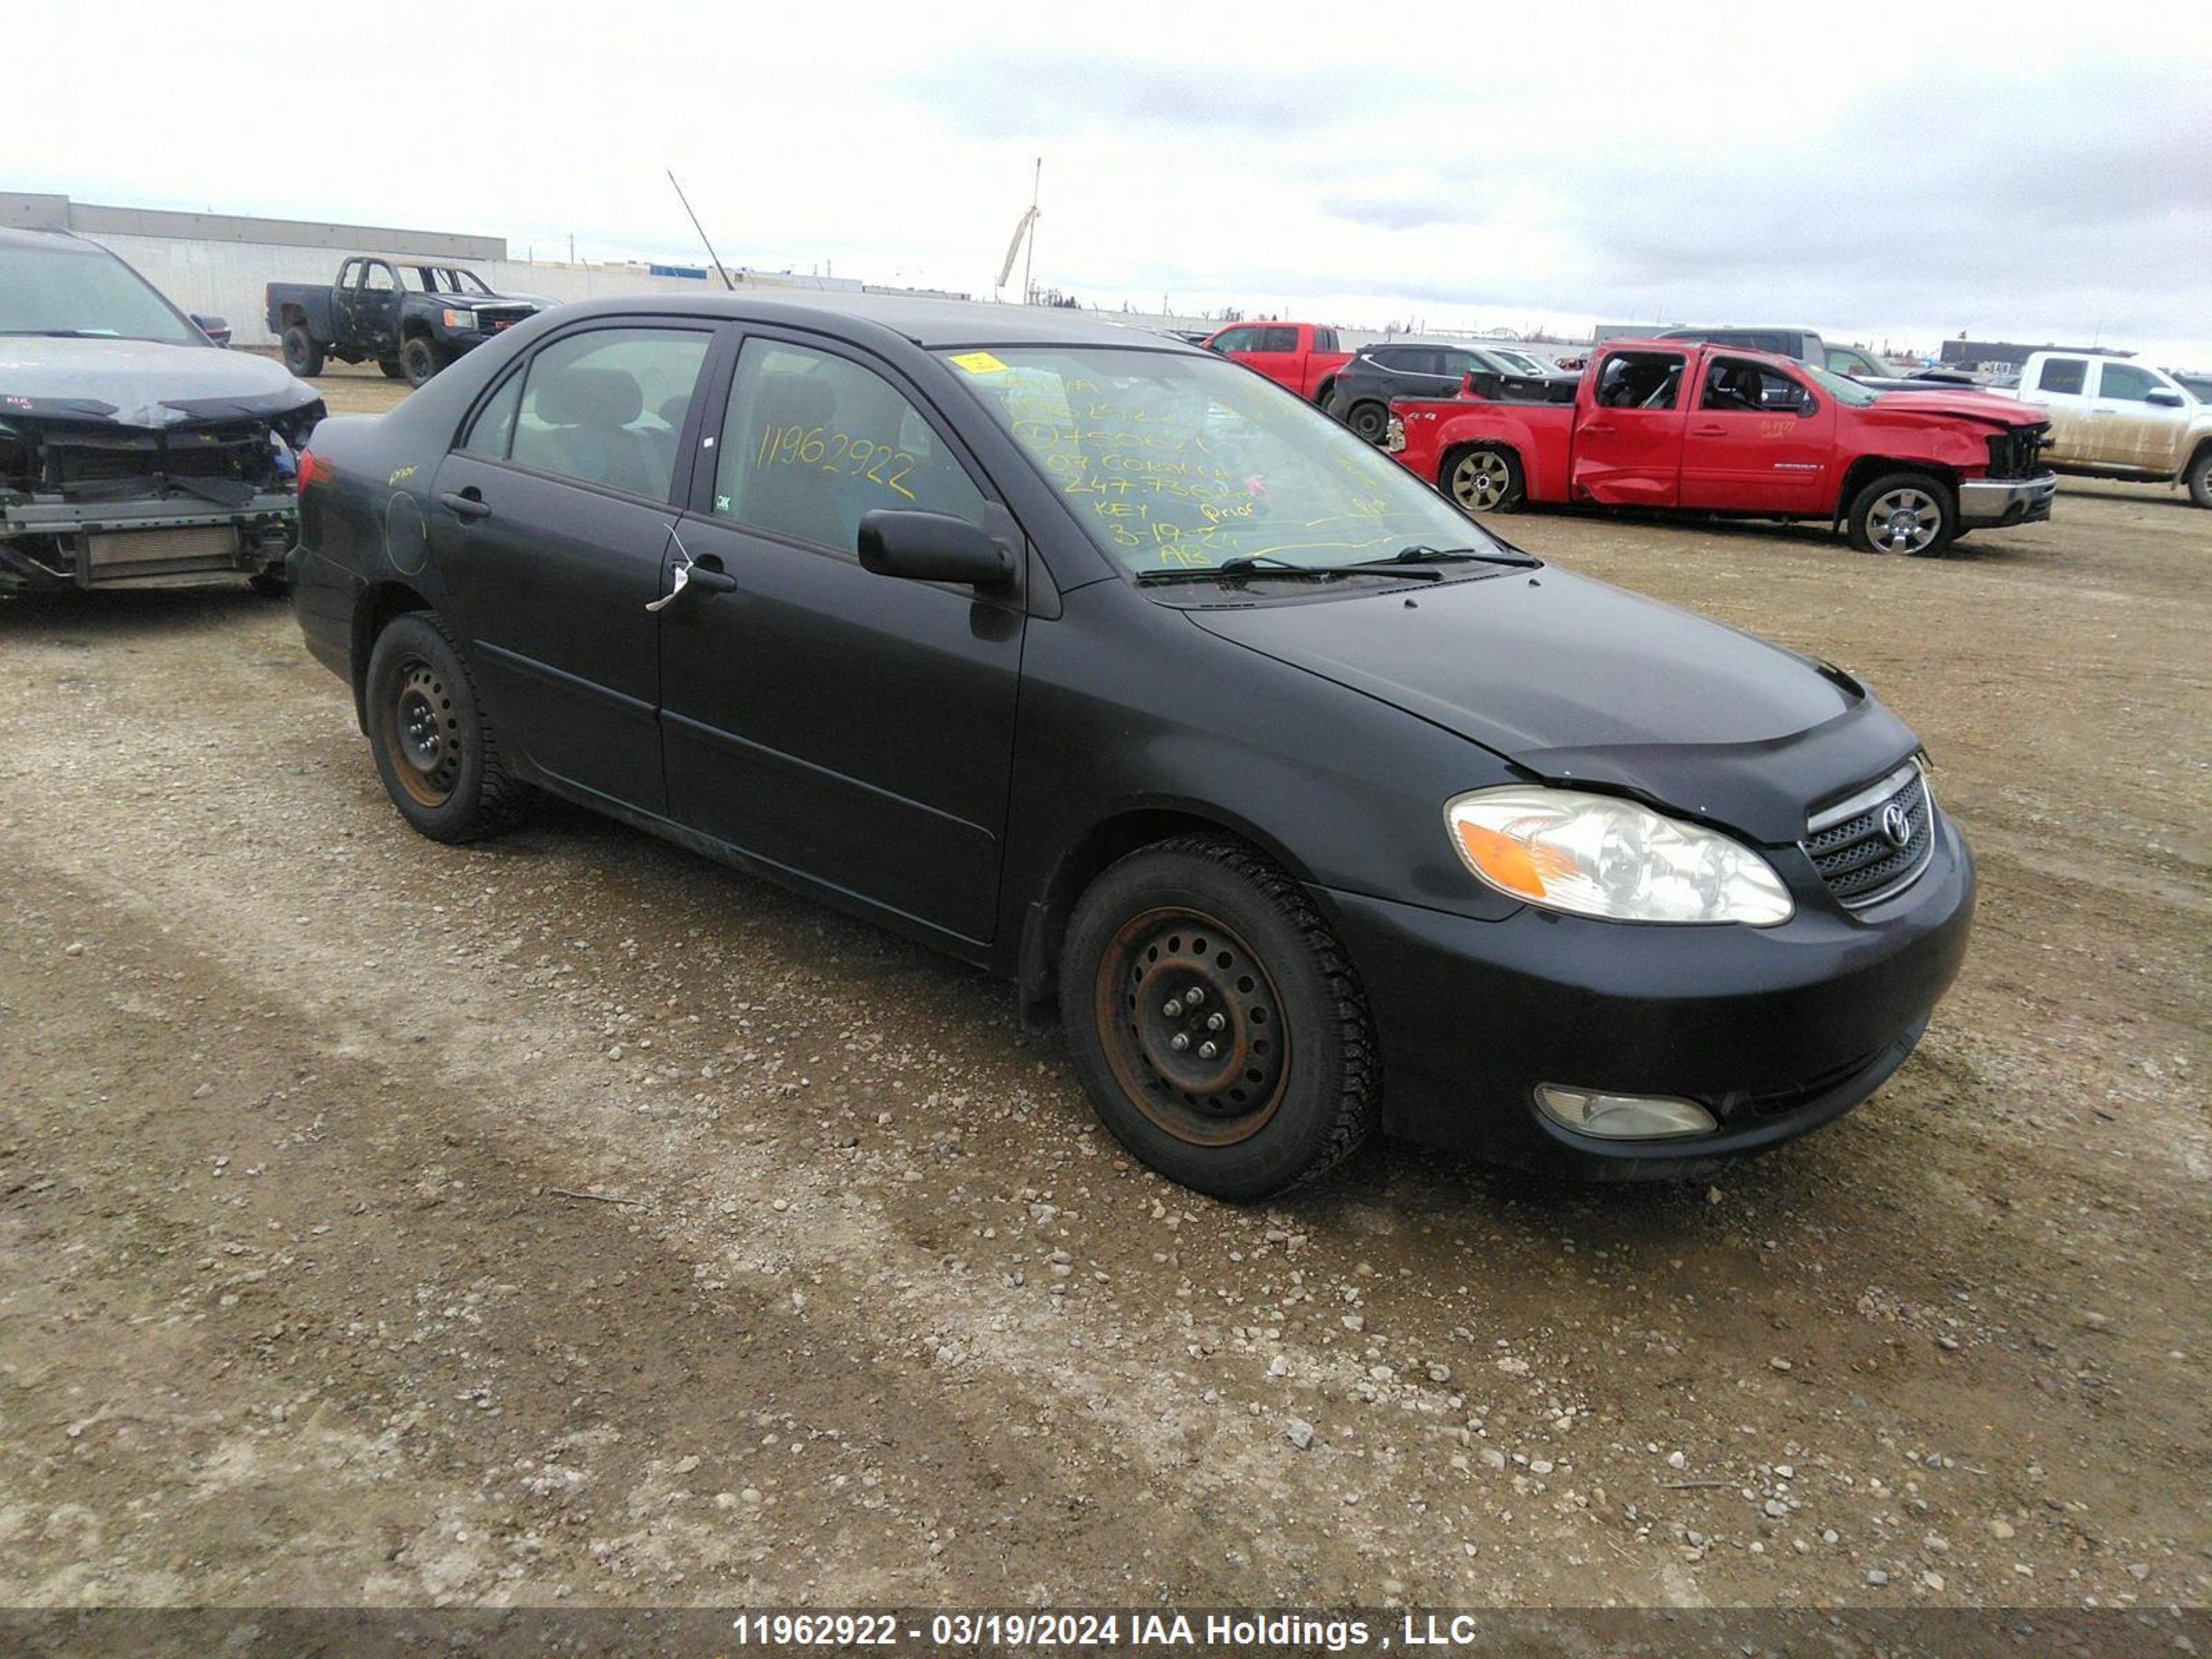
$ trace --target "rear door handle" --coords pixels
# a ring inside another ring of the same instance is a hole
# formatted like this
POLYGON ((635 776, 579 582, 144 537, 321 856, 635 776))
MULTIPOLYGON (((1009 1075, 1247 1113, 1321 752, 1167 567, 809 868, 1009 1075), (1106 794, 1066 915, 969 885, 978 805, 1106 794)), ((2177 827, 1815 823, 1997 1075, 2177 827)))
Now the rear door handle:
POLYGON ((1605 434, 1613 433, 1615 429, 1610 422, 1586 422, 1582 428, 1584 433, 1595 434, 1605 434))
POLYGON ((438 498, 441 503, 457 518, 465 521, 472 521, 489 516, 493 509, 477 496, 453 492, 441 492, 438 498))

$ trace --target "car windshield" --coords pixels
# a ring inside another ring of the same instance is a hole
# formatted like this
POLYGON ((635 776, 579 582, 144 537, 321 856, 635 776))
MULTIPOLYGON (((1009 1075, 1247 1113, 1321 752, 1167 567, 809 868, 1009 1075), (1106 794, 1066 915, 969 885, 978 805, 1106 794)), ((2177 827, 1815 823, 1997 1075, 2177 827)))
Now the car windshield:
POLYGON ((1798 363, 1796 367, 1840 403, 1855 407, 1867 407, 1875 402, 1879 393, 1856 380, 1815 365, 1798 363))
POLYGON ((1257 574, 1340 567, 1395 556, 1410 547, 1498 553, 1499 545, 1409 472, 1312 406, 1239 366, 1210 356, 1114 348, 1072 347, 948 351, 941 354, 1071 506, 1097 545, 1133 574, 1205 570, 1237 560, 1253 560, 1257 574))
POLYGON ((46 335, 142 339, 182 344, 205 345, 205 340, 130 267, 105 251, 82 243, 53 246, 0 246, 0 335, 46 335))

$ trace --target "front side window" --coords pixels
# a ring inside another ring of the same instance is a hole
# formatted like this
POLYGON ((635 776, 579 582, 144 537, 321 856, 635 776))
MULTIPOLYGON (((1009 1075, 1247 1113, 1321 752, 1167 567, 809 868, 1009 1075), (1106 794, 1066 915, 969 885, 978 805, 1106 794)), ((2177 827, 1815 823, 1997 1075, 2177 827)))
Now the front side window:
POLYGON ((2041 365, 2037 383, 2037 390, 2065 395, 2078 395, 2085 390, 2087 363, 2083 359, 2054 357, 2046 359, 2041 365))
POLYGON ((848 553, 854 551, 860 518, 872 509, 917 510, 948 514, 982 526, 986 497, 933 428, 903 393, 882 375, 850 360, 799 345, 757 337, 747 341, 740 354, 719 448, 712 512, 750 527, 848 553))
POLYGON ((1811 411, 1811 393, 1795 380, 1771 366, 1740 359, 1717 357, 1708 363, 1698 406, 1702 411, 1802 414, 1811 411))
POLYGON ((1673 353, 1628 351, 1613 354, 1606 359, 1600 371, 1595 397, 1599 405, 1621 409, 1670 410, 1675 406, 1686 358, 1673 353))
POLYGON ((1414 544, 1444 550, 1492 546, 1483 532, 1399 465, 1316 410, 1233 365, 1203 357, 1088 345, 943 354, 968 390, 1022 449, 1104 553, 1132 574, 1213 567, 1237 557, 1317 568, 1389 556, 1414 544))
MULTIPOLYGON (((508 451, 518 465, 656 500, 666 501, 673 475, 678 438, 711 337, 703 331, 665 328, 600 329, 567 337, 541 349, 528 366, 508 451)), ((483 412, 490 416, 498 398, 483 412)))
POLYGON ((2101 366, 2099 395, 2105 399, 2145 404, 2151 391, 2162 387, 2163 383, 2146 370, 2126 364, 2107 362, 2101 366))

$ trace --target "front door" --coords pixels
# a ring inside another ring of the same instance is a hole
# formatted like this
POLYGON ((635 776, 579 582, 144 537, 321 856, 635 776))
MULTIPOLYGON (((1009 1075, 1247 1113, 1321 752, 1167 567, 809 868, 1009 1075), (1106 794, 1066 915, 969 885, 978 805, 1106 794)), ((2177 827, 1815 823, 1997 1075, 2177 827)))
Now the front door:
POLYGON ((1708 359, 1699 380, 1696 408, 1688 414, 1682 455, 1680 504, 1687 508, 1822 514, 1832 508, 1840 481, 1829 476, 1835 416, 1832 404, 1817 397, 1806 383, 1772 362, 1717 355, 1708 359))
POLYGON ((665 810, 657 714, 659 684, 658 617, 645 608, 659 597, 672 520, 672 478, 694 392, 714 336, 703 328, 623 325, 574 331, 548 342, 509 374, 470 421, 460 445, 441 465, 432 491, 428 530, 449 623, 459 629, 501 738, 559 784, 655 815, 665 810))
POLYGON ((1616 505, 1670 507, 1677 504, 1684 438, 1684 353, 1654 350, 1626 350, 1610 353, 1601 364, 1590 406, 1577 406, 1571 447, 1571 498, 1616 505))
POLYGON ((2138 365, 2106 359, 2096 363, 2097 385, 2089 411, 2096 456, 2101 464, 2139 469, 2169 477, 2180 470, 2189 432, 2190 408, 2170 381, 2138 365), (2172 396, 2172 402, 2152 403, 2152 394, 2162 391, 2172 396))
POLYGON ((381 259, 364 260, 355 301, 354 337, 358 343, 377 356, 391 355, 398 350, 401 290, 399 279, 392 265, 381 259))
POLYGON ((976 471, 913 386, 860 355, 759 333, 747 339, 701 444, 691 512, 678 521, 683 556, 735 581, 727 592, 687 591, 663 612, 663 737, 671 817, 757 858, 975 944, 994 937, 1024 620, 1022 599, 871 574, 855 556, 858 521, 871 508, 926 510, 1006 526, 976 471))

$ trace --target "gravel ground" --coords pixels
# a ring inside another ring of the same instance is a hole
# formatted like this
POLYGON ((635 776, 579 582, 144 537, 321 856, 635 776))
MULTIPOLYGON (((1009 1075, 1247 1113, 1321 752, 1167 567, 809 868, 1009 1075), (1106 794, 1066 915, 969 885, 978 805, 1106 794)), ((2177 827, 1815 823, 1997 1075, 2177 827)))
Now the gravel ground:
MULTIPOLYGON (((2069 487, 2052 525, 1975 537, 1941 562, 1863 558, 1821 533, 1531 515, 1504 526, 1535 551, 1836 659, 1868 677, 1929 742, 1985 879, 1975 950, 1919 1053, 1878 1097, 1827 1131, 1707 1186, 1577 1189, 1386 1144, 1296 1200, 1243 1211, 1200 1201, 1137 1170, 1092 1123, 1055 1038, 1023 1036, 1005 988, 885 935, 580 812, 550 806, 507 842, 453 851, 410 836, 384 800, 340 684, 309 661, 281 604, 212 592, 0 605, 0 1603, 635 1601, 2101 1605, 2203 1603, 2212 1576, 2212 1307, 2203 1249, 2212 1148, 2204 1077, 2211 520, 2159 491, 2069 487)), ((385 407, 403 389, 343 374, 324 383, 337 408, 385 407)))

